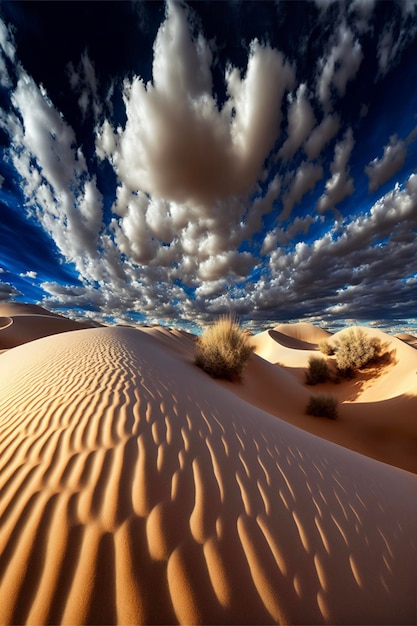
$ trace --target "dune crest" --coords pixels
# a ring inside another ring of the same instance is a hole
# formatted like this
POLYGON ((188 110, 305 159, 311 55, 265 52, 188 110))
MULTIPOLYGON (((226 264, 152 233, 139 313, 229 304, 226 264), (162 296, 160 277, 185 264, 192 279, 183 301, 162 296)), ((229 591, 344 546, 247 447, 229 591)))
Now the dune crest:
POLYGON ((0 303, 0 338, 0 352, 40 338, 68 331, 91 328, 94 323, 86 322, 78 322, 50 312, 40 306, 13 302, 0 303))
POLYGON ((128 328, 106 328, 66 333, 40 339, 9 351, 0 358, 0 528, 0 623, 24 624, 234 623, 239 624, 296 623, 409 624, 416 621, 417 559, 417 477, 349 451, 296 428, 242 400, 193 365, 190 337, 171 333, 145 332, 128 328))

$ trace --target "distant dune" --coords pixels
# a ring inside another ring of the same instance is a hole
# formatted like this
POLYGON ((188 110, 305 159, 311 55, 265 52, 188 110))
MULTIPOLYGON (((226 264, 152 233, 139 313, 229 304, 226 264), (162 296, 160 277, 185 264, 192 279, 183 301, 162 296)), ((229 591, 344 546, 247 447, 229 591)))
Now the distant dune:
POLYGON ((0 350, 9 349, 40 338, 59 333, 87 328, 91 328, 92 324, 88 322, 84 323, 78 322, 52 313, 36 305, 23 304, 19 303, 0 303, 0 350))
MULTIPOLYGON (((342 402, 338 421, 304 416, 305 403, 315 390, 304 384, 303 369, 321 337, 338 338, 309 325, 282 325, 251 338, 256 348, 240 385, 213 380, 193 364, 194 338, 185 332, 156 328, 105 328, 74 330, 31 340, 0 355, 0 624, 10 624, 404 624, 417 624, 417 466, 411 462, 416 458, 417 351, 399 339, 374 330, 392 354, 391 361, 379 371, 336 385, 327 383, 318 387, 335 389, 342 402), (415 474, 395 466, 414 468, 415 474), (347 447, 361 448, 361 455, 347 447)), ((1 310, 0 337, 16 324, 17 315, 1 310)), ((33 313, 22 317, 33 326, 44 324, 44 315, 33 313)))

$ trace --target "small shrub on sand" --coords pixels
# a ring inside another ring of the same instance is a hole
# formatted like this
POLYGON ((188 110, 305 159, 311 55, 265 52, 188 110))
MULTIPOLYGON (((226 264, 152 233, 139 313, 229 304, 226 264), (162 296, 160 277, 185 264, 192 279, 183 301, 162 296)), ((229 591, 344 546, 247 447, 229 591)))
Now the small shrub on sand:
POLYGON ((338 399, 334 395, 328 394, 318 394, 310 397, 310 399, 306 408, 306 413, 313 416, 326 417, 333 420, 337 418, 337 411, 338 399))
POLYGON ((329 377, 329 371, 327 363, 324 358, 320 357, 311 356, 309 360, 309 367, 305 374, 306 380, 307 385, 314 385, 320 383, 326 382, 329 377))
POLYGON ((348 376, 353 375, 355 371, 369 364, 378 358, 381 352, 381 343, 379 339, 375 337, 369 337, 361 329, 353 330, 345 331, 341 336, 336 347, 336 361, 339 372, 343 375, 348 376))
POLYGON ((327 356, 331 356, 333 355, 335 351, 334 349, 327 340, 322 340, 318 345, 320 351, 327 356))
POLYGON ((253 347, 249 344, 248 335, 239 325, 235 319, 229 316, 222 316, 217 322, 205 329, 196 342, 195 361, 198 366, 214 378, 222 378, 233 381, 239 380, 246 364, 253 351, 253 347))

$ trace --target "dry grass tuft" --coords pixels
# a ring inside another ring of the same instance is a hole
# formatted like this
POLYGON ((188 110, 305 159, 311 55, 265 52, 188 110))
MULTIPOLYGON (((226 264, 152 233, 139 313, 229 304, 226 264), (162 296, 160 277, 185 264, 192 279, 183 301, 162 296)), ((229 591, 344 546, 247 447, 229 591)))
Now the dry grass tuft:
POLYGON ((344 332, 337 343, 336 348, 336 361, 339 372, 345 376, 351 376, 359 369, 364 367, 377 360, 380 356, 382 347, 379 339, 375 337, 369 337, 360 329, 355 330, 351 329, 344 332))
POLYGON ((324 417, 334 420, 337 418, 337 411, 338 401, 337 397, 331 394, 318 394, 310 397, 310 399, 306 408, 306 413, 313 416, 324 417))
POLYGON ((327 356, 331 356, 335 353, 334 347, 330 344, 328 340, 323 340, 319 342, 318 346, 320 351, 327 356))
POLYGON ((324 358, 320 357, 311 356, 309 360, 309 367, 305 374, 306 382, 309 385, 313 385, 326 382, 329 378, 330 375, 327 363, 324 358))
POLYGON ((244 368, 248 360, 254 349, 248 342, 248 334, 241 328, 236 320, 230 316, 221 316, 218 321, 204 330, 202 335, 196 341, 195 361, 197 365, 212 377, 235 381, 240 379, 244 368))

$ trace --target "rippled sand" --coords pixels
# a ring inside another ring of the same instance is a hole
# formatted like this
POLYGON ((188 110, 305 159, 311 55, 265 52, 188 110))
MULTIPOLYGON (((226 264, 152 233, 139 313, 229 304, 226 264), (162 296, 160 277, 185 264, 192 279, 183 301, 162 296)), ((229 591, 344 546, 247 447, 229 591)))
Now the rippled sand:
MULTIPOLYGON (((286 623, 411 624, 417 621, 417 476, 364 456, 301 430, 237 396, 235 386, 214 381, 193 364, 193 338, 182 332, 115 327, 66 332, 27 343, 0 355, 0 597, 0 623, 9 624, 148 624, 152 623, 249 624, 286 623)), ((264 366, 278 393, 281 384, 288 399, 298 383, 289 373, 255 356, 246 376, 262 377, 264 366)))

